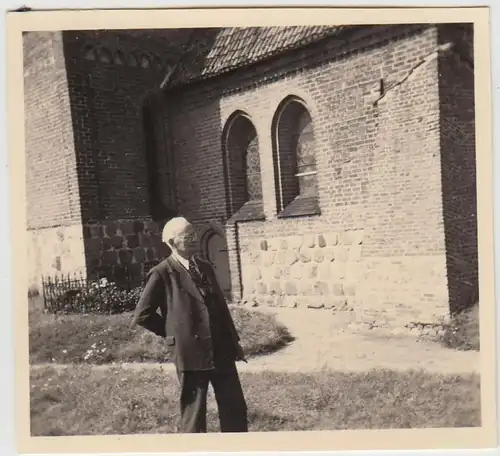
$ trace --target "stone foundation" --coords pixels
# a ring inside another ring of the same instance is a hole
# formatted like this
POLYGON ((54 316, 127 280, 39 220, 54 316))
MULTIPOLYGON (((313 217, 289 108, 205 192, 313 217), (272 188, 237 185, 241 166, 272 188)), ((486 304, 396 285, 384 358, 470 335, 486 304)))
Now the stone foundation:
POLYGON ((28 275, 29 281, 28 286, 32 291, 36 290, 41 291, 41 282, 42 276, 57 276, 69 274, 85 275, 86 271, 85 252, 82 225, 75 225, 73 226, 66 226, 33 230, 28 230, 27 234, 28 236, 28 275))
POLYGON ((84 225, 85 247, 88 265, 89 275, 94 276, 105 276, 112 280, 119 280, 128 273, 133 280, 141 280, 144 275, 146 269, 164 258, 168 255, 168 248, 162 243, 159 224, 151 221, 133 220, 122 220, 98 224, 84 225))
POLYGON ((41 291, 41 282, 42 276, 50 277, 76 274, 83 277, 95 278, 104 276, 111 280, 120 281, 120 279, 141 281, 147 268, 169 255, 168 248, 162 243, 158 224, 150 221, 119 221, 102 224, 80 225, 32 230, 28 231, 28 245, 29 289, 33 291, 41 291))
POLYGON ((356 295, 356 279, 360 269, 363 234, 362 230, 355 230, 341 233, 334 232, 316 235, 311 234, 269 238, 244 239, 240 240, 242 270, 243 300, 255 300, 265 305, 292 307, 305 306, 315 308, 340 309, 344 310, 350 308, 356 295))
POLYGON ((413 256, 382 258, 367 258, 362 261, 362 272, 359 283, 360 291, 359 308, 365 320, 377 320, 379 324, 389 326, 412 325, 413 323, 432 324, 448 318, 449 314, 449 297, 446 273, 446 258, 443 254, 432 256, 413 256))
POLYGON ((350 231, 297 235, 270 238, 266 237, 244 238, 240 240, 243 293, 242 302, 257 305, 311 308, 353 312, 355 320, 373 325, 401 327, 416 322, 430 323, 446 317, 448 299, 445 256, 417 256, 378 258, 363 258, 363 229, 350 231))

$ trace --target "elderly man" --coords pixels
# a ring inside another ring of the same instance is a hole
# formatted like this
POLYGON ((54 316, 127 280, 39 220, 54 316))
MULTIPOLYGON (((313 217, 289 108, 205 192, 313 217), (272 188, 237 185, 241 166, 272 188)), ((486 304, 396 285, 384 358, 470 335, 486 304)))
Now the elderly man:
POLYGON ((133 322, 166 339, 167 349, 176 367, 181 389, 180 401, 181 409, 180 433, 206 433, 207 396, 208 386, 212 383, 219 412, 221 432, 248 432, 247 409, 235 362, 239 360, 245 361, 233 320, 211 265, 197 256, 197 238, 195 228, 182 216, 169 221, 164 227, 162 239, 172 250, 172 254, 149 272, 147 283, 136 308, 133 322))

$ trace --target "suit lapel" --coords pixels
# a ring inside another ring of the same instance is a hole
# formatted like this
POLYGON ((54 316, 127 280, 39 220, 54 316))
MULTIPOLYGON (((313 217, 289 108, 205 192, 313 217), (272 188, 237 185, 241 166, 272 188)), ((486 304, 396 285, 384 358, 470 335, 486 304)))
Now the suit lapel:
POLYGON ((190 274, 182 264, 172 254, 171 259, 171 265, 177 276, 178 282, 181 288, 190 295, 197 300, 203 302, 203 298, 198 288, 194 282, 190 274))

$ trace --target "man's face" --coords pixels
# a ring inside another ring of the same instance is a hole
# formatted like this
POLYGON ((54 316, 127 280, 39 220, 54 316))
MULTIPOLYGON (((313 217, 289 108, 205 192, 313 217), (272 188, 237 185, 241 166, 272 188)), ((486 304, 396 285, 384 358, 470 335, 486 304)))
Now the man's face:
POLYGON ((198 249, 198 238, 197 233, 195 229, 192 225, 188 225, 174 240, 174 245, 178 253, 186 257, 189 257, 196 253, 198 249))

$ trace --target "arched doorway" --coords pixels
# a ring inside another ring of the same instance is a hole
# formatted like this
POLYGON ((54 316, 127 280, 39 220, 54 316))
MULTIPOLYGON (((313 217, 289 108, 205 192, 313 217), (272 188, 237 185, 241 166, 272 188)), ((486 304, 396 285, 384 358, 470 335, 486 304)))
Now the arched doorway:
POLYGON ((231 290, 231 284, 229 262, 227 243, 224 237, 220 234, 212 230, 206 237, 205 248, 205 252, 208 259, 213 265, 219 285, 224 294, 229 297, 231 290))

